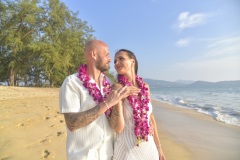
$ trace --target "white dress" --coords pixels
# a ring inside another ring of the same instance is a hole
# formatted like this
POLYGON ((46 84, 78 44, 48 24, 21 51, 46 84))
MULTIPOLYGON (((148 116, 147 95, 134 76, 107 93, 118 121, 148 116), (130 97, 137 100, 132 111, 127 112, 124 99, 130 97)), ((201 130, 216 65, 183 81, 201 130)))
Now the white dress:
MULTIPOLYGON (((133 118, 133 110, 129 103, 129 102, 126 98, 123 103, 123 108, 125 124, 124 129, 120 134, 117 134, 116 139, 114 143, 114 153, 113 160, 159 160, 159 157, 157 149, 154 140, 153 136, 148 135, 148 141, 141 141, 139 146, 136 146, 137 142, 136 135, 135 137, 134 130, 135 126, 133 118)), ((152 106, 150 102, 149 105, 148 120, 149 120, 151 112, 152 112, 152 106)))

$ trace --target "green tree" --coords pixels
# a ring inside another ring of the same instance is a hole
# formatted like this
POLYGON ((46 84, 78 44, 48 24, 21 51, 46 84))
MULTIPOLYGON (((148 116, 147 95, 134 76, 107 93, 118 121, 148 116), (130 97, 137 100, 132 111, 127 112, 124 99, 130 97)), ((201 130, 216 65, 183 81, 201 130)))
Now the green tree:
POLYGON ((88 27, 86 22, 82 22, 81 20, 77 18, 78 13, 74 13, 68 10, 66 6, 58 0, 49 0, 48 3, 44 3, 45 15, 47 15, 46 20, 47 18, 44 28, 42 29, 44 33, 42 37, 42 41, 45 45, 44 49, 45 49, 41 56, 44 60, 45 70, 45 76, 50 82, 50 86, 60 85, 65 77, 69 74, 73 72, 73 67, 75 72, 75 70, 80 63, 83 63, 83 47, 86 40, 91 38, 92 36, 90 33, 94 31, 89 27, 88 27))
POLYGON ((83 21, 78 18, 78 13, 74 13, 67 8, 64 3, 62 3, 58 0, 43 0, 45 1, 37 0, 4 0, 0 2, 0 30, 0 81, 8 81, 12 87, 17 81, 23 81, 27 84, 29 82, 37 86, 41 86, 43 81, 49 81, 51 86, 59 86, 67 75, 71 74, 76 71, 77 67, 84 62, 83 50, 85 42, 93 38, 92 33, 94 31, 91 26, 88 26, 86 21, 83 21))
POLYGON ((9 84, 14 87, 15 74, 22 69, 21 66, 25 57, 21 54, 29 44, 31 44, 33 37, 36 33, 37 24, 35 15, 38 13, 38 9, 37 5, 39 0, 26 0, 22 1, 18 0, 14 1, 10 1, 4 0, 6 1, 1 1, 1 5, 4 9, 1 13, 1 24, 0 29, 1 27, 0 40, 2 49, 0 55, 0 59, 4 64, 3 69, 6 75, 9 76, 9 84))

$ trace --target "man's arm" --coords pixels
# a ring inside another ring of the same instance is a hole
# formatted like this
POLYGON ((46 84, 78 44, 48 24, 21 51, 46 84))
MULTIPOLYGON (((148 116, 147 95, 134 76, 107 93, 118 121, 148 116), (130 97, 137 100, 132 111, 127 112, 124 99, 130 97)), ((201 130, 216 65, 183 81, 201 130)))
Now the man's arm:
POLYGON ((73 113, 64 113, 65 121, 68 128, 72 132, 91 123, 92 122, 97 119, 97 117, 104 113, 108 108, 109 107, 116 105, 122 99, 128 96, 130 92, 127 89, 127 87, 120 87, 122 88, 118 88, 118 90, 112 90, 108 96, 105 100, 105 102, 102 102, 100 103, 96 106, 91 109, 88 110, 83 112, 73 113), (108 106, 105 105, 107 104, 108 106))
MULTIPOLYGON (((81 128, 89 124, 95 120, 96 120, 98 116, 102 114, 101 112, 101 108, 104 107, 102 104, 100 105, 98 105, 93 108, 83 112, 73 113, 64 113, 65 121, 67 126, 69 130, 73 132, 74 131, 77 129, 81 128)), ((103 108, 102 110, 104 110, 103 108)))

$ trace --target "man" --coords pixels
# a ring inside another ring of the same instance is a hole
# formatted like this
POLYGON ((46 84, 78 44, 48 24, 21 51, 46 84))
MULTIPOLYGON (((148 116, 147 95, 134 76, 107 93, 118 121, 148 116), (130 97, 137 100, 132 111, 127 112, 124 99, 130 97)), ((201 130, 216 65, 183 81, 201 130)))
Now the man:
POLYGON ((140 90, 129 87, 124 87, 110 91, 110 80, 101 72, 109 70, 109 64, 111 61, 108 47, 104 42, 97 40, 90 40, 85 46, 84 53, 86 60, 86 65, 82 65, 79 69, 78 73, 68 76, 64 81, 60 89, 60 110, 64 115, 67 128, 67 142, 66 147, 68 160, 111 160, 113 153, 113 132, 108 122, 107 117, 112 106, 116 105, 120 100, 132 94, 137 94, 140 90))

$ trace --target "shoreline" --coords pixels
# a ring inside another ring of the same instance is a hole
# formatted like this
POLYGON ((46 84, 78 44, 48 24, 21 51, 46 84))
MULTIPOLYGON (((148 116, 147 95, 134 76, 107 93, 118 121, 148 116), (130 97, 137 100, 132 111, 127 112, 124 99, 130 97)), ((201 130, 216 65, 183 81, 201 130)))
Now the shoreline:
MULTIPOLYGON (((236 126, 232 126, 219 121, 215 120, 211 117, 197 112, 191 109, 182 108, 155 100, 151 100, 153 107, 153 113, 157 122, 159 131, 161 133, 161 130, 168 138, 178 144, 183 145, 186 150, 192 157, 192 159, 196 160, 205 159, 203 160, 222 159, 227 159, 236 160, 240 158, 240 152, 239 154, 240 146, 240 127, 236 126)), ((161 134, 160 138, 161 141, 161 134)))

